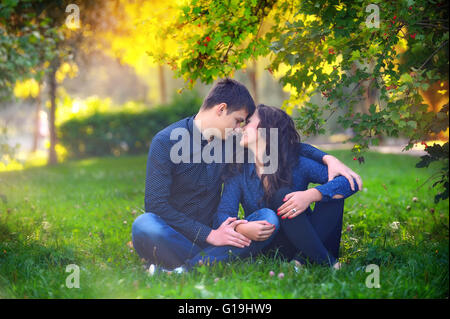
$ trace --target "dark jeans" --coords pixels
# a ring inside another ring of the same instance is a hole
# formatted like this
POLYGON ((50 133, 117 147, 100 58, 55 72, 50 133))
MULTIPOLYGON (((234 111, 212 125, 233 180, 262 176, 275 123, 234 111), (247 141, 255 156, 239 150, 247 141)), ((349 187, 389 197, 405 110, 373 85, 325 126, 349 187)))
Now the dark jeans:
MULTIPOLYGON (((279 216, 280 226, 280 232, 277 233, 271 244, 264 248, 264 252, 276 249, 285 258, 290 259, 294 258, 304 263, 306 262, 333 265, 337 260, 339 256, 339 249, 341 236, 344 201, 343 199, 335 199, 329 202, 316 202, 314 212, 309 209, 291 219, 282 219, 279 216)), ((284 203, 283 199, 285 195, 294 191, 288 188, 282 188, 273 196, 270 202, 270 208, 275 211, 284 203)))
POLYGON ((211 262, 227 261, 237 257, 244 258, 258 253, 271 242, 279 228, 279 224, 278 217, 275 212, 267 208, 263 208, 254 212, 246 218, 248 221, 265 220, 272 224, 275 224, 275 230, 269 239, 262 241, 253 241, 248 247, 240 248, 232 246, 217 246, 209 245, 202 247, 190 240, 167 224, 162 218, 155 214, 148 212, 138 216, 132 226, 132 239, 134 248, 140 257, 145 259, 152 263, 161 265, 167 268, 173 268, 183 265, 189 269, 198 264, 200 260, 204 263, 211 262))

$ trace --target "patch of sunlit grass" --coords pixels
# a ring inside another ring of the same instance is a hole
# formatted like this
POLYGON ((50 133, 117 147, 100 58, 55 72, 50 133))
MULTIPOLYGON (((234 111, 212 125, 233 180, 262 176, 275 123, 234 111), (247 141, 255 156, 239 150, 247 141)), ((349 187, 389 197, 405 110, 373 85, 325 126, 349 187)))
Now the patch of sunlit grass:
POLYGON ((48 152, 46 151, 40 150, 33 153, 18 152, 16 160, 9 161, 7 164, 0 162, 0 172, 13 171, 18 171, 26 169, 32 167, 44 166, 47 162, 48 152))
POLYGON ((422 143, 418 143, 413 146, 412 150, 425 150, 427 147, 432 146, 435 144, 440 145, 442 145, 449 141, 441 140, 430 140, 422 143))

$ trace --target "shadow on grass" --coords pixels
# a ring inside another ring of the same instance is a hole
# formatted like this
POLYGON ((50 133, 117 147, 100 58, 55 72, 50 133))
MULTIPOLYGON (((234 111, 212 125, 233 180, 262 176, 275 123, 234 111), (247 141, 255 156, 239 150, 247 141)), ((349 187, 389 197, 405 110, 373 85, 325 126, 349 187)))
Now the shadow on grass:
POLYGON ((13 232, 2 222, 0 225, 0 298, 71 298, 75 297, 81 293, 84 295, 91 295, 85 288, 81 289, 70 289, 66 287, 66 279, 72 272, 66 272, 66 266, 72 264, 77 264, 77 258, 73 249, 66 247, 54 247, 46 246, 33 239, 30 235, 26 235, 13 232))

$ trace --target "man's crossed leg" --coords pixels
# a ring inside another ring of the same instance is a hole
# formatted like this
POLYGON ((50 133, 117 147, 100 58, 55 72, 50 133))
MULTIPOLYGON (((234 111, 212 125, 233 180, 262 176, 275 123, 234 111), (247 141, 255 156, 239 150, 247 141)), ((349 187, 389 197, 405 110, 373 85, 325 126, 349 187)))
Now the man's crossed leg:
POLYGON ((274 225, 275 229, 269 238, 263 241, 252 241, 249 246, 239 247, 228 245, 220 246, 208 245, 200 245, 189 240, 183 235, 170 226, 159 216, 150 212, 145 213, 139 216, 132 225, 132 239, 134 247, 139 256, 153 264, 160 265, 165 268, 172 269, 183 265, 188 270, 197 264, 202 263, 211 263, 231 260, 234 258, 244 258, 257 254, 271 242, 276 233, 279 228, 279 221, 277 216, 273 210, 267 208, 263 208, 256 211, 245 218, 248 221, 260 221, 264 220, 274 225))

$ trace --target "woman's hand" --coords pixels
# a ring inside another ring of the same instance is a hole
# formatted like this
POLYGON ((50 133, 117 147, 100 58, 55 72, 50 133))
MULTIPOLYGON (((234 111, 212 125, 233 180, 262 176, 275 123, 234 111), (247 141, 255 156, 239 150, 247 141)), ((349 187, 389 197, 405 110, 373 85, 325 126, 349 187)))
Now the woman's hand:
POLYGON ((239 220, 234 217, 229 217, 216 229, 211 231, 206 240, 209 244, 216 246, 224 246, 229 245, 241 248, 247 247, 251 244, 251 240, 240 234, 235 230, 238 225, 244 224, 248 222, 247 220, 239 220))
POLYGON ((322 194, 316 188, 312 188, 305 191, 299 191, 290 193, 285 196, 284 200, 284 204, 279 207, 277 211, 277 215, 283 219, 288 218, 290 219, 295 217, 306 210, 313 202, 320 201, 322 198, 322 194))
POLYGON ((275 225, 271 224, 265 220, 261 221, 250 221, 244 224, 237 225, 235 231, 243 235, 251 240, 258 241, 263 241, 269 238, 272 234, 275 229, 275 225))

